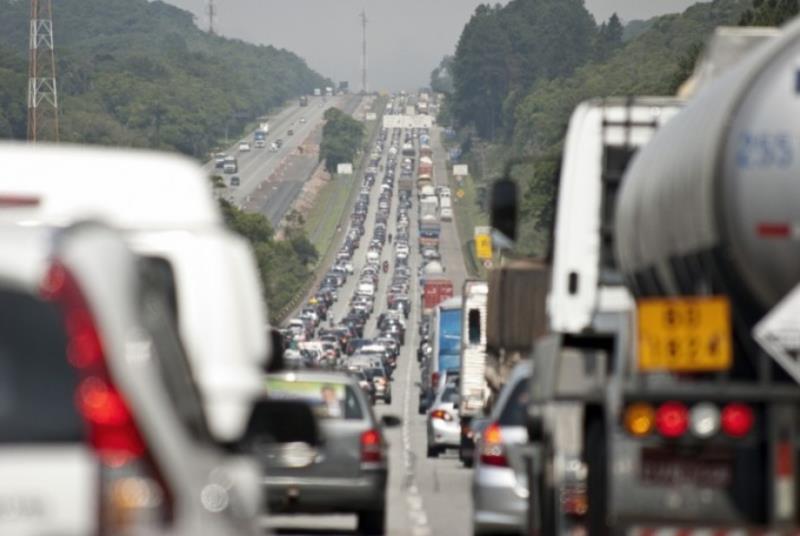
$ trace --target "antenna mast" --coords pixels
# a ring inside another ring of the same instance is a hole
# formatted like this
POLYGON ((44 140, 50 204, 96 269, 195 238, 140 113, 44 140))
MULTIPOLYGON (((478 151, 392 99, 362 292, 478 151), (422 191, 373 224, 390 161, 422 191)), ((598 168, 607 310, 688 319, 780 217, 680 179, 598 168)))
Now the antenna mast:
POLYGON ((216 9, 215 5, 214 0, 208 0, 207 13, 209 21, 209 26, 208 33, 214 35, 215 33, 214 24, 216 13, 216 9))
POLYGON ((362 10, 361 16, 362 22, 362 93, 367 94, 367 39, 366 35, 367 21, 365 10, 362 10))
POLYGON ((59 142, 59 117, 54 48, 52 12, 52 0, 30 0, 29 51, 28 110, 28 140, 34 143, 41 141, 59 142))

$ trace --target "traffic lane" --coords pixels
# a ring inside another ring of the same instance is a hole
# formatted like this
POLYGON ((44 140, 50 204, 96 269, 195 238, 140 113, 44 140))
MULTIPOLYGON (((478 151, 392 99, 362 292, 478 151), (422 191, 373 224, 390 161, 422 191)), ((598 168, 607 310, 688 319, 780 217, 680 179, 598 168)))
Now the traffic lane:
POLYGON ((262 182, 259 186, 250 196, 245 208, 249 210, 254 210, 268 218, 273 226, 277 226, 290 209, 318 164, 317 156, 311 155, 291 155, 287 160, 286 164, 279 173, 277 182, 262 182))
MULTIPOLYGON (((461 237, 459 237, 455 219, 449 222, 441 222, 440 251, 443 264, 446 270, 445 275, 450 278, 453 283, 456 294, 460 294, 464 281, 468 278, 463 256, 461 237)), ((434 178, 436 186, 449 186, 446 163, 447 153, 441 142, 441 129, 434 126, 431 130, 431 147, 433 152, 434 170, 434 178)))
POLYGON ((325 111, 330 106, 336 105, 339 101, 337 96, 332 102, 326 103, 321 102, 314 105, 310 102, 308 107, 297 107, 282 121, 271 128, 266 140, 268 145, 280 137, 285 142, 277 151, 273 152, 269 148, 257 149, 253 148, 249 153, 238 153, 239 163, 239 174, 241 186, 234 195, 235 202, 240 203, 248 197, 259 185, 276 171, 281 162, 296 150, 322 121, 325 111), (295 133, 291 136, 284 136, 291 126, 295 133), (298 123, 300 117, 306 117, 306 123, 298 123))

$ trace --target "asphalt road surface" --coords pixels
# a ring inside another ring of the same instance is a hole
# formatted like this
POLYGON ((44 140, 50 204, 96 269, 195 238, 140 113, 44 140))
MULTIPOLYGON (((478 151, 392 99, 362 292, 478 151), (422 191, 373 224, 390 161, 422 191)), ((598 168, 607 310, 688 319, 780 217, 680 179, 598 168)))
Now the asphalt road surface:
MULTIPOLYGON (((462 467, 455 451, 449 451, 435 459, 426 457, 426 417, 417 414, 419 370, 416 360, 416 349, 418 344, 419 290, 414 279, 410 296, 415 297, 411 314, 407 324, 407 339, 394 374, 392 404, 387 406, 380 401, 374 408, 378 415, 393 414, 403 418, 403 426, 386 431, 390 447, 390 474, 387 492, 387 534, 394 536, 459 535, 471 534, 471 503, 470 486, 471 470, 462 467)), ((339 515, 323 516, 297 515, 293 516, 271 516, 265 524, 283 534, 355 534, 355 515, 339 515)), ((372 236, 381 175, 372 189, 370 207, 361 247, 356 251, 353 261, 355 273, 339 291, 339 300, 332 309, 335 320, 342 318, 346 313, 360 270, 366 263, 367 246, 372 236)), ((461 289, 466 273, 454 222, 443 223, 442 261, 456 289, 461 289)), ((385 295, 390 276, 382 275, 379 281, 375 311, 365 329, 365 337, 377 335, 376 320, 386 306, 385 295)), ((445 153, 438 141, 439 132, 435 129, 432 133, 437 184, 446 184, 444 161, 445 153)), ((388 231, 394 235, 398 197, 395 185, 388 231)), ((416 244, 411 243, 411 272, 415 274, 420 261, 416 244)), ((416 236, 417 208, 415 200, 409 216, 412 222, 411 241, 416 236)), ((382 260, 393 261, 393 247, 387 243, 384 248, 382 260)))

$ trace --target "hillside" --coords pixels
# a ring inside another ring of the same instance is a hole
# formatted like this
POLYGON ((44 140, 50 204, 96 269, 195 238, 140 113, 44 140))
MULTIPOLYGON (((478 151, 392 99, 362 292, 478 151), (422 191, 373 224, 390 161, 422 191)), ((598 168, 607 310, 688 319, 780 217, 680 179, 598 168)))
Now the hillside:
MULTIPOLYGON (((205 155, 228 131, 234 137, 250 119, 266 113, 289 98, 326 84, 323 77, 309 69, 303 60, 291 52, 210 35, 197 28, 190 13, 158 1, 136 0, 60 0, 54 3, 54 17, 57 64, 62 113, 62 139, 67 141, 163 148, 197 156, 205 155)), ((27 65, 28 2, 0 0, 0 133, 0 137, 25 137, 25 81, 27 65)))

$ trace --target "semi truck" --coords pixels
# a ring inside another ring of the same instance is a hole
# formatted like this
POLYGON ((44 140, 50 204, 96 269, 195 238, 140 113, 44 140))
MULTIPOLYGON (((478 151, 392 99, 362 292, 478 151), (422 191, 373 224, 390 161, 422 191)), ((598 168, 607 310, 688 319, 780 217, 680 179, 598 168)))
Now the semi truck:
POLYGON ((266 145, 267 132, 261 129, 257 129, 254 134, 254 148, 264 148, 266 145))
POLYGON ((432 320, 433 346, 433 351, 430 358, 423 365, 422 378, 420 392, 420 409, 426 410, 432 400, 440 380, 443 374, 457 373, 460 367, 460 355, 462 320, 462 296, 455 296, 442 302, 435 307, 432 320))
POLYGON ((454 287, 452 281, 444 277, 440 274, 433 274, 423 280, 422 285, 423 289, 422 302, 422 309, 425 314, 431 313, 435 307, 444 301, 454 296, 454 287))
POLYGON ((438 248, 439 244, 441 229, 441 225, 439 219, 434 215, 425 215, 420 219, 419 228, 419 245, 420 249, 429 248, 438 248))
POLYGON ((308 96, 304 95, 301 95, 299 99, 299 105, 300 107, 304 107, 308 106, 308 96))
POLYGON ((474 442, 471 432, 471 423, 474 418, 482 413, 489 395, 489 390, 485 375, 487 354, 486 347, 486 331, 488 291, 488 285, 486 281, 468 280, 464 283, 462 294, 462 322, 459 377, 459 402, 458 407, 461 429, 461 440, 459 450, 459 459, 467 466, 471 465, 474 442))
MULTIPOLYGON (((794 229, 800 218, 800 199, 794 133, 800 24, 793 23, 780 36, 765 42, 688 102, 686 109, 664 124, 624 171, 609 219, 608 258, 601 255, 594 295, 603 303, 602 283, 615 276, 618 288, 628 291, 627 306, 612 315, 574 313, 571 323, 590 321, 583 337, 571 332, 544 337, 537 343, 528 427, 532 450, 530 474, 531 528, 544 533, 562 533, 577 512, 564 512, 564 504, 580 504, 589 534, 700 532, 796 533, 800 528, 797 496, 800 405, 797 323, 800 307, 800 251, 794 229), (579 447, 572 452, 559 437, 567 434, 579 447), (557 473, 553 462, 576 470, 557 473)), ((567 290, 581 288, 586 282, 561 271, 567 290)))

